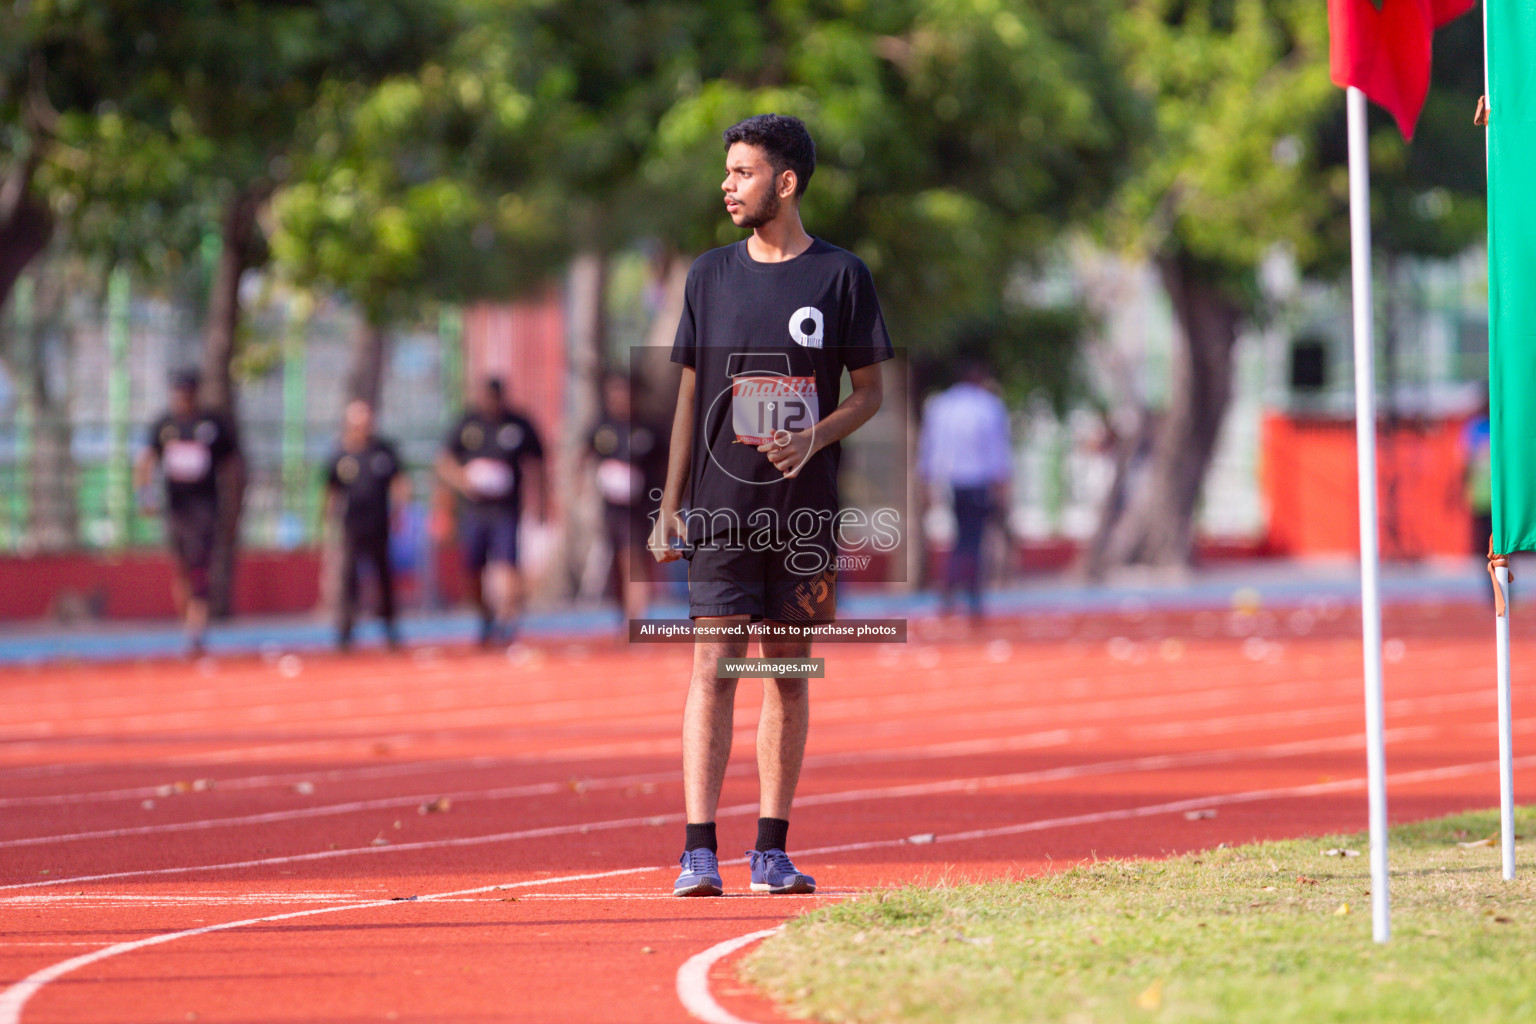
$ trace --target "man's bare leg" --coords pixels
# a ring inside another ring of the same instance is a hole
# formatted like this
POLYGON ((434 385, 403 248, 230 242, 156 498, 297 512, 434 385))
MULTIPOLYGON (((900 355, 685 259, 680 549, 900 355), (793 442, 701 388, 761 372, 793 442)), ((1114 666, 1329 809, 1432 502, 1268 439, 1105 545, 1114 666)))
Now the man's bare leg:
MULTIPOLYGON (((685 707, 683 733, 683 765, 685 808, 688 823, 705 824, 714 822, 731 747, 737 679, 720 679, 717 670, 719 658, 740 658, 746 654, 746 640, 721 640, 699 639, 694 644, 694 662, 685 707)), ((696 628, 706 630, 711 627, 747 623, 747 615, 695 619, 696 628)))
MULTIPOLYGON (((814 893, 816 880, 800 872, 785 854, 790 812, 804 756, 809 720, 809 686, 806 677, 779 677, 764 681, 764 695, 757 736, 760 801, 757 840, 750 855, 752 891, 775 893, 814 893)), ((810 656, 809 641, 763 641, 764 657, 772 659, 800 659, 810 656)))
POLYGON ((483 614, 491 617, 499 634, 499 639, 509 641, 516 638, 516 625, 522 608, 522 579, 517 569, 511 562, 493 561, 488 564, 486 571, 486 590, 483 614))
MULTIPOLYGON (((803 761, 809 725, 809 682, 804 676, 764 680, 764 693, 757 735, 757 754, 760 783, 761 817, 788 820, 803 761)), ((763 640, 764 657, 772 659, 802 659, 810 656, 810 643, 806 641, 773 641, 763 640)))
MULTIPOLYGON (((747 645, 744 639, 712 639, 704 635, 695 639, 693 668, 685 707, 683 733, 683 766, 686 819, 685 851, 680 861, 683 869, 674 885, 673 896, 718 896, 723 891, 716 856, 718 844, 714 823, 730 753, 737 679, 718 677, 718 659, 744 656, 747 645)), ((702 617, 694 621, 699 630, 748 622, 746 616, 702 617)))

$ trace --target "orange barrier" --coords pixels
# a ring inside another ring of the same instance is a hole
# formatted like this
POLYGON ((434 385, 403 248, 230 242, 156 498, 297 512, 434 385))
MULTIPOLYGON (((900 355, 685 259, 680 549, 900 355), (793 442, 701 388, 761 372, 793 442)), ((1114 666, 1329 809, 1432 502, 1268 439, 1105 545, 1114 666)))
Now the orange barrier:
MULTIPOLYGON (((1261 481, 1268 508, 1268 549, 1280 556, 1359 553, 1358 501, 1355 432, 1353 420, 1300 419, 1272 413, 1263 422, 1261 481)), ((1464 497, 1462 439, 1466 419, 1401 421, 1396 427, 1378 427, 1379 519, 1382 557, 1401 559, 1471 554, 1471 516, 1464 497)))

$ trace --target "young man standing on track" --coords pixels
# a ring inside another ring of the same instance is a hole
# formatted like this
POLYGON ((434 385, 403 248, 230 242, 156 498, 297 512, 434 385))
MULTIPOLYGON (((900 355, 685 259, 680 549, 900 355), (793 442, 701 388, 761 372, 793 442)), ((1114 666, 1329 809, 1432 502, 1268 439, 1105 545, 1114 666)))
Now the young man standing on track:
POLYGON ((242 459, 235 426, 222 414, 201 408, 198 401, 200 374, 188 368, 173 375, 169 410, 151 426, 146 447, 135 465, 135 485, 141 506, 150 512, 159 509, 150 489, 156 465, 162 469, 165 483, 166 533, 178 567, 172 593, 185 625, 189 658, 202 656, 209 613, 209 577, 217 535, 221 478, 225 476, 226 467, 242 459))
POLYGON ((354 400, 345 407, 341 445, 326 465, 327 518, 340 521, 342 533, 342 582, 336 644, 342 652, 350 650, 359 597, 361 562, 371 563, 378 586, 379 612, 389 649, 399 649, 393 574, 390 560, 391 506, 408 500, 411 483, 393 443, 375 434, 373 409, 366 401, 354 400))
MULTIPOLYGON (((482 619, 479 638, 482 647, 514 642, 516 618, 522 604, 522 583, 518 571, 518 536, 525 469, 532 476, 540 522, 548 519, 548 493, 544 475, 542 443, 532 422, 507 408, 501 379, 488 378, 481 387, 471 410, 464 415, 448 435, 436 465, 439 481, 461 497, 459 529, 470 595, 482 619)), ((441 522, 446 524, 447 510, 440 506, 441 522)), ((445 524, 434 532, 444 537, 447 531, 445 524)))
MULTIPOLYGON (((683 365, 664 492, 650 547, 659 562, 689 557, 690 613, 695 623, 694 661, 684 716, 682 745, 687 832, 674 896, 719 895, 723 890, 718 864, 715 818, 731 746, 736 678, 722 678, 720 661, 745 655, 747 623, 764 620, 773 629, 831 622, 835 613, 838 442, 873 416, 883 400, 880 362, 893 354, 869 272, 857 257, 805 233, 798 206, 815 166, 814 142, 799 119, 770 114, 747 119, 726 131, 725 208, 736 226, 753 230, 750 238, 701 256, 691 267, 672 359, 683 365), (843 369, 848 369, 853 390, 838 404, 843 369)), ((807 677, 767 678, 757 736, 761 804, 756 847, 749 855, 753 891, 808 894, 816 886, 785 854, 789 814, 803 758, 809 721, 807 677)), ((763 655, 774 660, 805 659, 811 651, 808 638, 762 637, 763 655)))

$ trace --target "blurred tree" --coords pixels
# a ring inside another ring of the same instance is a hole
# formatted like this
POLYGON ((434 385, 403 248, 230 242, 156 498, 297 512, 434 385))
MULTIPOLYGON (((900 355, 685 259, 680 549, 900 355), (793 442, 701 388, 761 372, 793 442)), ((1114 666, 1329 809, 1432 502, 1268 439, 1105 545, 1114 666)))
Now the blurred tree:
MULTIPOLYGON (((264 204, 292 166, 298 127, 325 88, 339 81, 373 82, 419 64, 447 33, 446 0, 186 0, 173 4, 144 0, 36 0, 8 7, 0 64, 8 117, 7 195, 26 194, 36 212, 76 216, 83 229, 79 240, 114 255, 137 249, 158 232, 186 226, 185 211, 216 211, 217 249, 208 297, 204 354, 205 402, 232 412, 235 402, 232 374, 240 312, 240 283, 245 271, 264 257, 264 239, 257 220, 264 204)), ((227 612, 244 481, 236 467, 227 483, 214 569, 214 609, 227 612)), ((0 254, 0 269, 36 252, 28 241, 48 218, 26 213, 29 203, 0 205, 0 254)))
POLYGON ((610 0, 504 4, 463 0, 461 31, 443 58, 410 77, 339 98, 292 184, 278 197, 276 252, 299 278, 342 287, 373 317, 387 320, 421 298, 512 295, 566 267, 575 375, 570 417, 580 423, 596 415, 596 379, 605 339, 603 299, 612 254, 641 243, 653 246, 671 297, 656 313, 652 338, 670 343, 682 274, 693 254, 740 237, 721 208, 722 129, 745 116, 770 110, 803 115, 818 140, 819 165, 806 205, 813 231, 860 254, 875 273, 897 341, 937 354, 984 343, 1022 392, 1040 385, 1061 393, 1075 359, 1071 311, 1032 321, 1022 280, 1064 225, 1087 214, 1113 191, 1142 112, 1115 66, 1107 1, 915 0, 811 7, 787 0, 748 6, 717 0, 636 5, 610 0))
MULTIPOLYGON (((820 17, 799 3, 769 4, 756 45, 728 50, 718 75, 686 90, 664 117, 644 169, 643 185, 656 234, 677 239, 685 253, 728 242, 741 235, 720 212, 718 183, 724 171, 719 131, 741 117, 768 110, 797 114, 808 121, 818 141, 818 168, 806 201, 807 220, 815 232, 855 252, 872 268, 898 343, 941 358, 964 342, 1005 352, 1019 344, 1030 320, 1030 295, 1022 285, 1066 226, 1087 216, 1114 191, 1144 117, 1118 66, 1110 30, 1117 4, 998 2, 986 0, 910 0, 841 8, 820 17)), ((1036 383, 1060 394, 1074 364, 1075 332, 1045 331, 1065 344, 1046 359, 998 360, 1026 388, 1036 383)))
POLYGON ((1155 105, 1156 136, 1138 155, 1133 174, 1107 211, 1103 222, 1110 245, 1154 264, 1178 325, 1166 408, 1135 411, 1118 437, 1117 479, 1084 563, 1091 576, 1118 564, 1183 565, 1192 559, 1194 515, 1232 392, 1233 351, 1241 324, 1258 308, 1255 269, 1276 246, 1286 246, 1305 265, 1320 259, 1335 200, 1313 143, 1318 125, 1340 102, 1328 78, 1326 7, 1311 0, 1137 0, 1118 21, 1131 80, 1155 105), (1131 472, 1144 459, 1146 472, 1131 472))
POLYGON ((506 81, 432 63, 415 76, 393 78, 369 90, 350 82, 327 91, 304 128, 309 143, 290 183, 274 197, 271 246, 281 273, 304 285, 336 289, 354 301, 363 321, 353 353, 349 395, 378 404, 385 360, 385 334, 393 323, 418 320, 430 305, 507 297, 546 283, 563 258, 561 219, 552 197, 487 189, 484 165, 496 163, 507 177, 531 178, 526 149, 519 154, 509 138, 486 138, 481 102, 496 107, 497 132, 518 133, 533 106, 506 81))

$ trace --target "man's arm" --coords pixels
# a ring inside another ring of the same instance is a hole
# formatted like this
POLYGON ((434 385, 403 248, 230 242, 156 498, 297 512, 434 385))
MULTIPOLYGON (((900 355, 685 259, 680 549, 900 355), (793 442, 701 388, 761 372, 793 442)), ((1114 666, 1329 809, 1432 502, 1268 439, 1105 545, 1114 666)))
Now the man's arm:
POLYGON ((682 540, 683 528, 679 514, 688 483, 692 454, 696 374, 694 367, 683 366, 670 442, 668 464, 659 512, 648 546, 656 561, 666 563, 683 557, 672 545, 673 539, 682 540))
POLYGON ((770 462, 788 478, 795 477, 810 458, 819 451, 849 435, 870 419, 879 409, 883 400, 883 378, 879 362, 849 371, 853 390, 834 411, 812 427, 802 431, 788 433, 787 444, 780 446, 775 441, 759 446, 758 450, 767 454, 770 462))
POLYGON ((464 468, 451 453, 444 451, 439 453, 435 463, 435 467, 437 479, 444 487, 461 495, 468 495, 468 486, 464 468))
POLYGON ((153 493, 154 473, 160 458, 158 450, 153 446, 146 446, 140 453, 134 464, 133 471, 133 485, 137 503, 141 511, 147 514, 154 514, 158 512, 158 503, 153 493))

